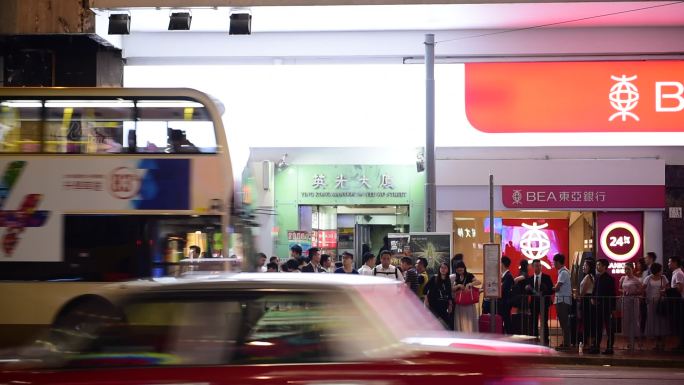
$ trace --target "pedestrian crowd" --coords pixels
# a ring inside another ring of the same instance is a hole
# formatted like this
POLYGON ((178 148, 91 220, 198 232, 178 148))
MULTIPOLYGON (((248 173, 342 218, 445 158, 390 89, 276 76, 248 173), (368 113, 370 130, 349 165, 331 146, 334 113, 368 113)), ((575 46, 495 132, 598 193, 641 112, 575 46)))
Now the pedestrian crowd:
POLYGON ((592 354, 614 354, 615 332, 620 332, 627 339, 627 350, 642 350, 646 341, 655 341, 654 351, 664 351, 666 338, 670 338, 675 352, 684 352, 684 275, 679 257, 669 257, 668 266, 671 276, 669 280, 663 273, 663 266, 656 262, 656 254, 651 252, 636 264, 625 263, 625 274, 618 279, 609 273, 610 262, 606 259, 587 258, 583 261, 581 279, 577 288, 573 290, 570 271, 565 267, 565 256, 557 253, 553 259, 558 278, 554 284, 549 274, 543 273, 539 259, 532 262, 533 274, 528 272, 528 260, 521 261, 516 278, 509 269, 511 262, 506 256, 502 257, 502 297, 497 302, 497 313, 501 316, 505 332, 511 334, 526 334, 537 336, 542 344, 549 345, 549 316, 552 312, 551 306, 555 307, 556 318, 559 324, 562 341, 556 348, 563 350, 578 346, 581 351, 592 354), (605 349, 600 351, 605 336, 605 349))
MULTIPOLYGON (((617 330, 628 340, 627 348, 631 350, 643 349, 645 340, 655 341, 655 349, 663 351, 667 337, 677 339, 675 351, 684 352, 684 274, 679 257, 670 257, 667 264, 672 277, 666 277, 655 253, 650 252, 636 264, 626 263, 624 275, 617 280, 609 273, 609 260, 588 258, 583 261, 579 284, 573 289, 572 274, 566 266, 566 256, 557 253, 552 259, 557 273, 556 283, 542 269, 542 263, 538 258, 530 263, 526 260, 521 261, 515 276, 511 270, 511 260, 504 255, 501 259, 501 297, 494 302, 484 301, 483 313, 496 312, 488 322, 498 323, 491 330, 508 334, 522 334, 534 336, 544 345, 549 345, 549 318, 554 308, 560 331, 558 350, 576 347, 590 354, 599 353, 605 336, 606 342, 603 354, 612 354, 617 330)), ((490 327, 483 328, 482 316, 478 317, 476 305, 480 304, 480 281, 467 268, 459 254, 450 263, 441 263, 436 273, 429 277, 428 262, 425 258, 400 257, 399 266, 392 265, 392 253, 387 250, 381 250, 378 256, 370 252, 363 253, 361 268, 354 268, 354 256, 347 252, 342 254, 341 262, 334 263, 332 258, 315 247, 308 250, 308 258, 303 257, 301 246, 295 245, 290 248, 290 258, 282 264, 275 256, 266 263, 266 254, 258 253, 257 271, 274 272, 356 274, 378 276, 403 282, 447 328, 461 332, 488 332, 490 327)))

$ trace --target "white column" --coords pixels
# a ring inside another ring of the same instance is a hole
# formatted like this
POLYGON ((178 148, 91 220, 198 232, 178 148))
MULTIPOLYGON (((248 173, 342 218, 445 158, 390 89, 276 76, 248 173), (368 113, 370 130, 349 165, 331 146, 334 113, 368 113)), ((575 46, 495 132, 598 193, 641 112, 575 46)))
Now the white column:
POLYGON ((444 232, 453 233, 453 215, 452 211, 437 211, 436 220, 436 232, 444 232))
POLYGON ((663 251, 663 231, 662 226, 663 222, 662 211, 646 211, 644 214, 644 253, 651 251, 655 252, 658 256, 657 262, 662 264, 664 260, 663 251))

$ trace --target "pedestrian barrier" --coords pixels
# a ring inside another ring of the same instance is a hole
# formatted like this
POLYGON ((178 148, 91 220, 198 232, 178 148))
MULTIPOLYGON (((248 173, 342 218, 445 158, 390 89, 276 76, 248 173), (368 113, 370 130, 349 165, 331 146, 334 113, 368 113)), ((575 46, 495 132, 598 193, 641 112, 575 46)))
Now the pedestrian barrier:
MULTIPOLYGON (((525 295, 510 299, 508 305, 498 302, 497 311, 504 320, 504 328, 508 334, 533 336, 539 343, 562 350, 577 350, 581 347, 583 353, 611 352, 615 349, 642 350, 680 350, 684 345, 684 300, 680 297, 668 297, 664 295, 657 298, 648 298, 637 296, 617 296, 613 297, 593 296, 577 296, 569 297, 525 295), (548 317, 555 312, 555 317, 548 317)), ((484 314, 488 310, 485 305, 484 314)))

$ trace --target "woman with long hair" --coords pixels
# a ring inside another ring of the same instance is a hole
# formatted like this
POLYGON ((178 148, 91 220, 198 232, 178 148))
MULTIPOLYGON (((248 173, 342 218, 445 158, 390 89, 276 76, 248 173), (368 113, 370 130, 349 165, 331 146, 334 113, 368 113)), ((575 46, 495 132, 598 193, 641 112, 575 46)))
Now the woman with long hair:
POLYGON ((592 297, 594 288, 595 276, 595 261, 592 259, 586 259, 582 265, 582 269, 584 276, 580 284, 579 290, 580 304, 580 317, 582 321, 582 326, 583 330, 582 337, 583 345, 587 347, 593 346, 593 340, 595 333, 594 321, 596 309, 592 303, 592 297))
POLYGON ((424 290, 425 296, 424 303, 438 319, 444 323, 445 327, 451 329, 450 315, 452 311, 452 297, 451 282, 449 278, 449 267, 447 263, 441 263, 437 274, 433 275, 429 280, 424 290))
MULTIPOLYGON (((455 272, 450 277, 453 283, 453 296, 462 295, 473 295, 471 288, 481 285, 481 282, 476 279, 474 275, 468 272, 463 261, 458 261, 455 266, 455 272)), ((464 332, 477 332, 477 317, 475 304, 467 305, 462 305, 456 304, 454 307, 454 330, 464 332)), ((479 303, 479 293, 477 300, 479 303)))

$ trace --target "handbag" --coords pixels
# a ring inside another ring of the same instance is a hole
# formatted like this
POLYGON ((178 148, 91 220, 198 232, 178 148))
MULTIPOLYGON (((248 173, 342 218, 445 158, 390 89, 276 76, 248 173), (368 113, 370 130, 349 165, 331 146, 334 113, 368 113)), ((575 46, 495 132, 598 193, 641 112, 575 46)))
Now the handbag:
POLYGON ((455 304, 462 306, 472 305, 479 302, 480 292, 478 288, 470 286, 472 287, 465 289, 460 291, 454 300, 455 304))

